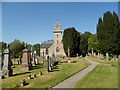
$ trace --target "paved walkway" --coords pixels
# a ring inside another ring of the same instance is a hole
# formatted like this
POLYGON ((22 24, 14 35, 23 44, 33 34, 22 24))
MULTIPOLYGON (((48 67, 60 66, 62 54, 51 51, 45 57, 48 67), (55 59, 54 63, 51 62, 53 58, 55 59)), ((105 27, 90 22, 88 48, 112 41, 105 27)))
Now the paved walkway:
POLYGON ((86 58, 87 61, 91 63, 91 65, 83 70, 74 75, 67 79, 57 85, 51 88, 74 88, 75 83, 78 81, 92 70, 96 67, 96 65, 100 64, 99 63, 92 61, 86 58))

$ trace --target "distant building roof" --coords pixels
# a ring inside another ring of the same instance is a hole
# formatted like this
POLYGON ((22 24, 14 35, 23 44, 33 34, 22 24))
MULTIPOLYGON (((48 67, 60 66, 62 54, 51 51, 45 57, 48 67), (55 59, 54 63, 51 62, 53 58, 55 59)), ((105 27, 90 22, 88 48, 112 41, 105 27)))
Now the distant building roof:
POLYGON ((41 48, 48 48, 52 45, 54 41, 52 40, 47 40, 49 41, 45 41, 45 42, 41 44, 41 48))

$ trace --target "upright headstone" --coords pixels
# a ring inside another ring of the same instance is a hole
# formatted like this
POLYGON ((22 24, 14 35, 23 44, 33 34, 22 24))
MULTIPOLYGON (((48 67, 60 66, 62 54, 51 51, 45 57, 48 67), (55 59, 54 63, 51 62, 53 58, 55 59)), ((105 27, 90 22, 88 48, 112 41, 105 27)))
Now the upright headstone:
POLYGON ((106 57, 107 61, 109 57, 108 54, 109 53, 106 53, 106 57))
POLYGON ((9 45, 7 43, 6 48, 4 51, 4 61, 3 70, 3 74, 8 77, 13 75, 12 74, 13 71, 11 67, 12 61, 11 63, 10 54, 9 45))
POLYGON ((68 60, 70 60, 70 48, 68 48, 68 60))
POLYGON ((92 57, 94 54, 93 48, 92 47, 92 57))
POLYGON ((120 60, 120 55, 118 57, 120 60))
POLYGON ((30 55, 28 48, 27 50, 27 45, 25 45, 25 49, 21 52, 23 52, 22 62, 21 66, 21 70, 28 71, 29 71, 31 65, 29 64, 31 64, 30 61, 30 57, 29 53, 30 55))
POLYGON ((98 57, 100 57, 100 53, 98 53, 98 57))
POLYGON ((20 65, 22 62, 22 56, 19 56, 20 65))
POLYGON ((94 51, 94 56, 96 56, 96 53, 94 51))
POLYGON ((47 72, 51 71, 49 69, 49 56, 46 55, 46 68, 47 72))
POLYGON ((35 50, 34 52, 35 60, 35 65, 39 64, 38 63, 37 55, 35 54, 37 54, 35 50))
POLYGON ((0 52, 0 71, 2 71, 2 52, 0 52))
POLYGON ((35 53, 33 51, 32 58, 33 59, 32 62, 33 60, 32 65, 35 66, 35 53))
POLYGON ((76 55, 78 59, 78 52, 76 55))

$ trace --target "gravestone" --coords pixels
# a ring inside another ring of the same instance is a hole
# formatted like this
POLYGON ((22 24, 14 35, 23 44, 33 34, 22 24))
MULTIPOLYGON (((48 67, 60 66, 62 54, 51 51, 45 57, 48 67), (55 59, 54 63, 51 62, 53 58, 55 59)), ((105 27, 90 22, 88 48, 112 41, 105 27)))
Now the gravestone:
POLYGON ((40 70, 39 75, 39 76, 43 74, 42 73, 40 70))
POLYGON ((120 55, 118 57, 120 60, 120 55))
POLYGON ((46 71, 49 72, 49 56, 46 55, 46 71))
POLYGON ((36 72, 35 74, 34 72, 33 77, 37 77, 36 72))
POLYGON ((28 79, 32 79, 30 74, 29 76, 28 74, 28 79))
POLYGON ((109 56, 107 52, 106 55, 106 59, 109 60, 109 56))
POLYGON ((52 64, 51 66, 52 60, 50 56, 49 61, 49 68, 50 72, 52 69, 52 64))
POLYGON ((96 53, 94 51, 94 56, 96 56, 96 53))
POLYGON ((33 61, 33 63, 32 63, 34 67, 35 65, 35 55, 34 51, 32 56, 34 57, 32 57, 33 61))
POLYGON ((12 71, 11 67, 12 63, 10 58, 10 54, 9 45, 7 43, 6 48, 4 51, 4 61, 3 70, 3 74, 8 77, 11 76, 12 76, 13 69, 12 71))
POLYGON ((2 52, 0 50, 0 79, 2 79, 2 52))
POLYGON ((35 61, 35 65, 39 64, 38 63, 38 59, 36 57, 35 61))
POLYGON ((36 51, 34 51, 33 54, 33 61, 34 65, 37 65, 38 64, 38 60, 36 55, 36 51))
POLYGON ((78 59, 78 52, 76 55, 78 59))
POLYGON ((98 53, 98 57, 100 57, 100 53, 98 53))
POLYGON ((23 52, 22 62, 21 66, 21 70, 25 71, 29 71, 31 64, 30 57, 29 53, 30 55, 28 48, 27 50, 27 45, 25 45, 25 49, 21 52, 23 52))
POLYGON ((25 79, 21 80, 21 85, 24 86, 27 84, 25 79))
POLYGON ((22 56, 19 56, 20 65, 22 62, 22 56))

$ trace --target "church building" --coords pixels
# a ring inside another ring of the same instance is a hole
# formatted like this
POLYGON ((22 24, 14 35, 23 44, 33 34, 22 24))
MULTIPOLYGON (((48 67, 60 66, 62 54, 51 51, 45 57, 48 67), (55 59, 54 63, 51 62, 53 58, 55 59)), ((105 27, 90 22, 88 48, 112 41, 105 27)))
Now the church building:
POLYGON ((53 30, 54 40, 53 41, 51 40, 45 42, 41 44, 40 53, 41 57, 43 57, 47 55, 52 56, 54 54, 56 56, 66 56, 66 55, 64 51, 62 40, 62 30, 59 22, 57 21, 55 25, 53 30))

